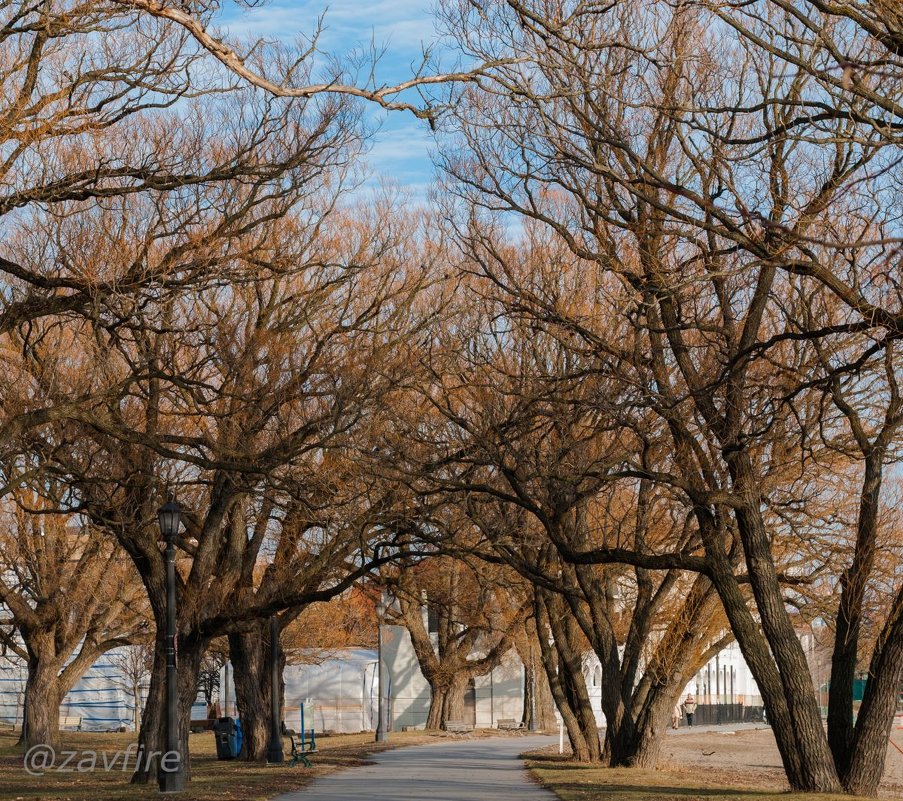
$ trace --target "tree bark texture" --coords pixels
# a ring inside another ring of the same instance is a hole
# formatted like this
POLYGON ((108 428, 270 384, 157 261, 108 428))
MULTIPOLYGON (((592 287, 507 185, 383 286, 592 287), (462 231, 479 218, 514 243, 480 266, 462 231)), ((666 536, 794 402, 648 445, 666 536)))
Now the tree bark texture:
MULTIPOLYGON (((132 783, 143 784, 155 781, 160 757, 155 755, 165 751, 166 742, 165 691, 166 672, 165 653, 161 647, 163 636, 158 635, 147 701, 138 740, 138 755, 145 755, 132 777, 132 783)), ((190 757, 188 747, 192 707, 197 696, 198 680, 201 662, 209 640, 200 636, 179 637, 177 653, 177 690, 178 698, 177 731, 178 749, 183 758, 186 779, 190 777, 190 757)))
POLYGON ((597 722, 591 705, 583 674, 581 653, 572 646, 568 636, 574 633, 566 631, 567 620, 566 609, 561 597, 538 588, 535 592, 535 608, 537 637, 543 664, 553 697, 566 729, 575 761, 583 762, 599 762, 602 754, 597 722))
MULTIPOLYGON (((269 621, 263 620, 255 622, 249 630, 229 635, 230 658, 234 669, 235 698, 243 733, 242 757, 250 761, 266 761, 271 728, 272 664, 269 621)), ((284 718, 284 683, 280 683, 279 692, 280 728, 284 718)), ((280 676, 285 665, 285 656, 280 648, 280 676)))

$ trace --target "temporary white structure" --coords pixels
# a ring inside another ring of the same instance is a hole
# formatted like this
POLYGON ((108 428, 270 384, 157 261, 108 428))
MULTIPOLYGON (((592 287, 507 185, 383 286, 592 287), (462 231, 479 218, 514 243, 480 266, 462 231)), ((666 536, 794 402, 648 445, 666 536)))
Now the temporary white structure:
MULTIPOLYGON (((301 708, 304 707, 304 729, 325 732, 351 733, 372 730, 376 724, 378 700, 377 655, 375 650, 358 648, 325 652, 307 651, 289 657, 306 661, 286 665, 283 676, 285 684, 285 723, 287 728, 299 731, 301 727, 301 708)), ((228 663, 221 671, 221 698, 228 699, 223 714, 235 715, 234 700, 235 696, 232 665, 228 663)))
MULTIPOLYGON (((93 664, 66 695, 60 706, 60 718, 67 721, 66 727, 79 727, 83 730, 101 731, 116 730, 122 727, 129 727, 133 719, 133 702, 128 698, 114 666, 106 654, 93 664)), ((25 661, 12 654, 0 659, 0 721, 17 726, 22 724, 24 693, 27 672, 25 661)))
MULTIPOLYGON (((408 630, 400 626, 383 626, 383 654, 385 669, 391 683, 386 689, 389 706, 388 716, 394 730, 404 727, 421 728, 426 724, 431 698, 430 686, 421 673, 408 630)), ((524 669, 513 649, 491 672, 474 679, 465 696, 465 722, 479 728, 495 728, 499 720, 509 719, 520 720, 523 714, 524 692, 524 669)))
POLYGON ((22 722, 22 710, 26 673, 25 662, 13 655, 5 655, 0 658, 0 722, 15 726, 20 726, 22 722))
POLYGON ((305 729, 315 728, 319 732, 331 731, 345 733, 373 730, 376 724, 378 700, 377 653, 369 649, 344 649, 334 657, 315 663, 287 665, 284 675, 286 707, 285 714, 287 727, 300 730, 300 705, 305 704, 305 729))
MULTIPOLYGON (((108 652, 99 658, 65 696, 60 706, 59 712, 61 721, 65 720, 67 728, 77 727, 86 731, 109 731, 133 727, 135 699, 131 695, 128 685, 116 663, 116 656, 123 648, 108 652)), ((27 672, 24 660, 12 654, 0 657, 0 721, 18 727, 22 722, 24 691, 27 672)), ((202 699, 194 704, 193 717, 206 718, 206 708, 202 699)), ((143 692, 138 704, 143 705, 143 692)))
MULTIPOLYGON (((287 664, 283 674, 285 685, 285 723, 288 729, 301 730, 301 706, 304 710, 304 728, 323 732, 349 733, 374 730, 378 719, 379 683, 376 650, 359 648, 324 652, 308 651, 293 656, 300 661, 287 664)), ((384 671, 388 679, 385 695, 392 730, 408 727, 422 727, 426 722, 430 701, 430 688, 420 670, 407 630, 398 626, 383 626, 383 649, 384 671)), ((499 719, 520 719, 523 709, 523 667, 513 653, 490 673, 475 680, 465 700, 473 724, 479 727, 495 728, 499 719)), ((226 699, 224 714, 235 715, 233 673, 232 665, 228 664, 221 671, 221 698, 226 699)))

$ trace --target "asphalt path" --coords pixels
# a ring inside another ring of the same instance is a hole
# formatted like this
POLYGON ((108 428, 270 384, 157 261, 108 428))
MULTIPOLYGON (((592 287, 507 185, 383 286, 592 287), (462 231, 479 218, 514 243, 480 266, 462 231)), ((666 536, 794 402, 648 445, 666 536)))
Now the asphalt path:
POLYGON ((273 801, 482 801, 553 801, 556 797, 530 780, 518 755, 526 751, 557 743, 557 737, 536 736, 447 740, 434 744, 406 747, 382 752, 371 757, 373 764, 345 770, 316 779, 301 790, 277 796, 273 801))

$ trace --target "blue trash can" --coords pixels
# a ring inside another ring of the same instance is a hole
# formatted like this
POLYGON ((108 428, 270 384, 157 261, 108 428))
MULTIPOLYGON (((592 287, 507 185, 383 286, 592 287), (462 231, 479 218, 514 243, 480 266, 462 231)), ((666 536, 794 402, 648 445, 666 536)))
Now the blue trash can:
POLYGON ((219 717, 213 726, 218 760, 236 759, 240 753, 243 739, 240 719, 229 717, 219 717))

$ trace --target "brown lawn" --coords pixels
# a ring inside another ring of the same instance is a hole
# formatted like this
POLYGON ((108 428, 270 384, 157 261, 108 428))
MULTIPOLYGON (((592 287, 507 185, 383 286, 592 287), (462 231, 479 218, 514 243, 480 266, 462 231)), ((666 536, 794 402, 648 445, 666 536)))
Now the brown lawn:
MULTIPOLYGON (((317 738, 318 753, 311 756, 313 768, 262 765, 244 762, 216 760, 214 734, 207 732, 190 735, 191 779, 186 792, 179 794, 180 801, 263 801, 281 793, 297 789, 315 777, 345 767, 363 764, 368 755, 380 750, 429 741, 439 735, 420 732, 392 733, 390 743, 377 745, 373 740, 373 734, 339 735, 317 738)), ((114 770, 104 771, 101 756, 97 758, 98 768, 90 772, 61 772, 50 770, 42 776, 30 776, 23 767, 23 750, 15 745, 16 736, 8 729, 0 731, 0 798, 4 801, 111 801, 160 798, 156 785, 138 786, 129 784, 130 771, 121 771, 122 759, 120 755, 114 770)), ((65 732, 62 748, 79 752, 71 762, 72 766, 89 751, 106 752, 108 764, 116 751, 125 749, 137 739, 135 733, 103 734, 80 732, 65 732)), ((285 749, 290 749, 286 738, 285 749)))

